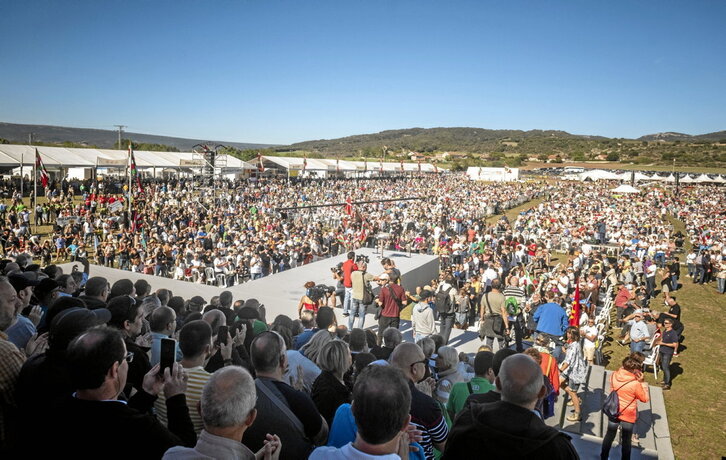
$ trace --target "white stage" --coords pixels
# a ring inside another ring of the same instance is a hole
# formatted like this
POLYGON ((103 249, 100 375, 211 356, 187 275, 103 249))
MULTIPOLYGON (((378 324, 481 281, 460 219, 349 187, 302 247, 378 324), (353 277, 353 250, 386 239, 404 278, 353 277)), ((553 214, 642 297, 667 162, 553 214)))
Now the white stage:
MULTIPOLYGON (((330 268, 346 260, 345 254, 326 259, 228 288, 224 288, 125 271, 91 264, 90 276, 101 276, 107 278, 112 285, 116 280, 126 278, 135 281, 142 278, 148 281, 153 291, 162 288, 170 289, 174 294, 188 299, 194 296, 202 296, 207 303, 215 296, 226 290, 232 291, 235 300, 255 299, 266 306, 267 322, 272 322, 277 315, 283 314, 295 319, 297 315, 297 305, 304 291, 304 283, 311 280, 317 284, 335 285, 330 268)), ((385 251, 385 257, 391 258, 402 273, 403 285, 406 290, 415 292, 415 288, 426 284, 438 276, 438 258, 433 256, 390 251, 385 251)), ((480 343, 477 333, 472 327, 470 331, 453 330, 449 344, 466 353, 476 352, 480 343)), ((355 253, 370 256, 369 272, 376 275, 384 272, 380 263, 380 256, 373 248, 362 248, 355 253)), ((413 340, 409 321, 402 321, 401 329, 407 341, 413 340)), ((371 312, 366 317, 364 328, 378 326, 371 312)), ((336 308, 338 323, 347 325, 347 318, 342 318, 342 309, 336 308)), ((65 273, 69 273, 73 264, 60 265, 65 273)))

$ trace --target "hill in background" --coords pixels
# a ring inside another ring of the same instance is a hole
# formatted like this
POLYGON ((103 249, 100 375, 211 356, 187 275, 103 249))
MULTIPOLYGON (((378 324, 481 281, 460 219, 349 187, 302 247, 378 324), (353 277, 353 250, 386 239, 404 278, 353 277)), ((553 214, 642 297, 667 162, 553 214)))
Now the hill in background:
MULTIPOLYGON (((118 131, 108 130, 64 127, 41 125, 16 124, 0 122, 0 138, 4 139, 11 143, 23 144, 28 143, 30 133, 33 133, 33 142, 48 144, 61 144, 66 143, 81 144, 109 149, 118 148, 118 131)), ((154 144, 172 147, 180 151, 191 151, 193 146, 201 143, 222 144, 239 149, 267 148, 272 146, 268 144, 243 143, 180 138, 128 132, 124 131, 122 135, 123 139, 131 139, 134 143, 154 144)))
POLYGON ((391 130, 373 134, 351 136, 338 139, 307 141, 273 149, 277 151, 309 151, 317 155, 328 156, 337 155, 351 157, 380 157, 385 145, 387 158, 406 158, 410 152, 418 152, 428 158, 450 161, 455 158, 458 166, 518 166, 527 161, 538 160, 558 163, 566 160, 579 161, 619 161, 638 164, 672 164, 674 158, 681 165, 717 166, 722 167, 726 164, 726 131, 696 136, 674 133, 670 135, 650 135, 637 140, 572 134, 564 131, 522 130, 491 130, 476 128, 412 128, 414 129, 391 130), (442 156, 441 152, 450 152, 449 156, 442 156))
MULTIPOLYGON (((313 140, 284 146, 190 139, 125 132, 122 138, 132 140, 139 150, 190 151, 194 145, 201 143, 222 144, 228 147, 221 151, 246 160, 254 159, 257 154, 284 156, 334 157, 355 159, 368 158, 380 158, 384 151, 386 160, 410 160, 414 151, 427 161, 450 163, 455 170, 469 166, 519 166, 527 162, 538 161, 552 163, 594 161, 611 161, 644 165, 673 165, 674 159, 679 166, 726 167, 726 131, 693 136, 686 134, 669 132, 649 135, 636 139, 608 138, 599 136, 579 135, 557 130, 495 130, 476 128, 455 127, 451 128, 417 128, 382 131, 378 133, 357 135, 334 139, 313 140)), ((118 136, 117 131, 49 126, 0 123, 0 142, 4 139, 12 143, 28 143, 28 133, 33 133, 34 143, 49 145, 82 146, 105 148, 116 148, 118 136)))

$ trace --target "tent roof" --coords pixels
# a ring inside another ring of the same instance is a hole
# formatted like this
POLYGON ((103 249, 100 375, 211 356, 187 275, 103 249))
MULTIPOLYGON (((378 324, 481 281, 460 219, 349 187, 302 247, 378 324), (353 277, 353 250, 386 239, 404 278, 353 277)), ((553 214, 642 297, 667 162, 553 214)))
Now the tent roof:
POLYGON ((612 192, 621 193, 638 193, 641 191, 640 190, 627 184, 622 184, 616 188, 612 190, 612 192))
POLYGON ((583 180, 589 179, 594 181, 599 180, 610 180, 619 179, 620 177, 618 174, 600 169, 591 170, 585 171, 579 174, 580 180, 585 181, 583 180))

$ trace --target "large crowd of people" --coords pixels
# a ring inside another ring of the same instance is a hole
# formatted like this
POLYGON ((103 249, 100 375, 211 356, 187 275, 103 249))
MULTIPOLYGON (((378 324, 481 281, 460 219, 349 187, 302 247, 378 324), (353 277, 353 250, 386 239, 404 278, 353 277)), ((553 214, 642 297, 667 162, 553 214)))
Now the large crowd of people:
MULTIPOLYGON (((587 367, 597 362, 612 310, 616 335, 631 352, 610 383, 622 398, 649 399, 641 370, 646 354, 656 355, 663 371, 663 390, 671 388, 670 364, 680 351, 685 323, 676 296, 685 283, 712 284, 723 294, 726 276, 725 195, 712 187, 652 188, 635 195, 613 196, 610 184, 478 183, 453 175, 362 181, 217 183, 217 187, 193 190, 186 181, 146 182, 130 219, 113 210, 125 201, 121 185, 60 183, 36 209, 28 209, 14 192, 0 207, 0 220, 4 221, 0 285, 0 452, 4 458, 56 455, 67 451, 76 457, 147 458, 465 458, 472 452, 488 452, 496 458, 579 458, 567 434, 545 425, 558 398, 566 398, 568 422, 581 421, 587 367), (322 257, 349 254, 335 275, 340 295, 318 295, 314 282, 306 288, 296 313, 267 318, 265 308, 253 299, 235 299, 225 286, 290 269, 322 257), (354 252, 360 247, 377 244, 381 233, 386 247, 439 255, 442 274, 427 285, 404 290, 405 277, 388 258, 379 267, 354 252), (213 275, 221 293, 212 299, 182 298, 141 280, 134 283, 122 276, 115 282, 93 275, 89 259, 109 266, 204 283, 213 275), (482 344, 474 357, 457 352, 453 328, 477 330, 482 344), (546 198, 511 219, 485 220, 486 215, 535 197, 546 198), (403 340, 401 312, 409 307, 414 341, 403 340), (78 262, 69 274, 53 263, 68 258, 78 262), (56 224, 48 238, 33 231, 47 222, 56 224), (366 324, 366 311, 376 310, 375 329, 366 324), (339 204, 303 210, 280 209, 301 205, 339 204), (685 222, 685 233, 674 230, 674 217, 685 222), (397 197, 415 200, 353 204, 397 197), (340 308, 348 324, 338 324, 334 308, 340 308)), ((621 442, 624 459, 629 453, 637 412, 626 406, 608 424, 602 455, 606 459, 618 426, 629 442, 621 442)))

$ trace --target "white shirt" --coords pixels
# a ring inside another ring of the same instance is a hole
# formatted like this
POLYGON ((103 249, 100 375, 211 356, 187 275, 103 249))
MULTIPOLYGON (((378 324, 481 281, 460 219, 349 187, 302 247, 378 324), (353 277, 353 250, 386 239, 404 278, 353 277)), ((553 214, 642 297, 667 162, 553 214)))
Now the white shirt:
POLYGON ((598 331, 595 325, 591 326, 587 325, 582 328, 584 335, 584 344, 583 348, 595 348, 595 341, 590 341, 586 336, 594 334, 597 341, 597 333, 598 331))
POLYGON ((633 321, 630 331, 630 335, 631 339, 638 339, 649 338, 650 336, 648 331, 646 322, 641 320, 642 321, 633 321))
POLYGON ((400 456, 396 454, 374 455, 367 454, 359 450, 352 446, 352 443, 349 443, 339 449, 338 448, 325 446, 316 448, 309 457, 310 460, 375 460, 400 460, 400 456))

